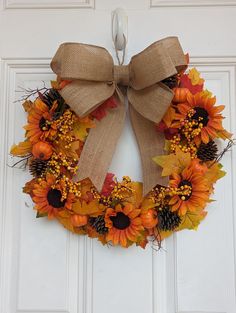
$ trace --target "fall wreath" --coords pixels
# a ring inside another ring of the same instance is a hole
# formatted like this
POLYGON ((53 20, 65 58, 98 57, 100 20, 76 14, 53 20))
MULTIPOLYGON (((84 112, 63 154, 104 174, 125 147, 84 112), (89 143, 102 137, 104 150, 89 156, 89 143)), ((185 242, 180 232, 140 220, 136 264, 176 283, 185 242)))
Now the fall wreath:
POLYGON ((216 98, 212 96, 211 92, 204 88, 204 81, 197 70, 193 68, 189 70, 185 68, 160 82, 168 89, 173 91, 173 98, 167 110, 159 123, 152 123, 156 133, 165 136, 165 154, 159 155, 153 155, 153 164, 161 169, 161 177, 168 177, 169 181, 166 186, 158 184, 143 196, 142 183, 133 181, 127 176, 121 181, 117 181, 114 174, 108 172, 100 192, 89 178, 78 180, 76 175, 79 170, 78 163, 89 133, 92 129, 118 106, 117 97, 112 96, 83 117, 78 116, 62 97, 61 92, 65 87, 71 84, 71 80, 63 80, 59 77, 51 83, 51 88, 43 88, 39 90, 27 90, 23 103, 23 107, 27 115, 27 123, 24 127, 25 131, 25 141, 11 147, 11 155, 21 158, 26 164, 33 178, 24 185, 23 192, 29 194, 32 199, 38 218, 43 217, 50 219, 57 219, 65 228, 74 233, 96 238, 104 244, 109 243, 126 247, 135 244, 144 248, 149 240, 156 242, 160 245, 162 239, 168 237, 173 233, 185 229, 196 229, 207 213, 205 209, 211 198, 216 181, 225 175, 219 162, 224 152, 232 145, 231 134, 226 131, 222 125, 223 117, 221 113, 224 109, 224 105, 216 105, 216 98), (228 140, 228 144, 222 153, 218 151, 216 139, 228 140))

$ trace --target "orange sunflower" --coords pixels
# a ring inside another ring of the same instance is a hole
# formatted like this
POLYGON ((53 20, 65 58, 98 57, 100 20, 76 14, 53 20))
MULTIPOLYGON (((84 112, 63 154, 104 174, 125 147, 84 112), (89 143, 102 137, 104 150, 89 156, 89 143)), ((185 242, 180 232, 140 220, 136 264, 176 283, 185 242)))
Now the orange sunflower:
POLYGON ((138 242, 142 236, 142 232, 144 229, 141 218, 139 217, 141 210, 136 208, 131 204, 126 204, 123 208, 119 203, 114 209, 108 208, 105 215, 105 222, 108 229, 108 234, 106 235, 106 239, 109 243, 110 240, 115 245, 121 244, 122 247, 127 247, 129 242, 138 242))
POLYGON ((190 92, 187 96, 187 102, 178 104, 178 110, 181 114, 177 114, 179 119, 182 120, 189 119, 197 121, 201 127, 201 131, 195 138, 196 143, 200 143, 201 140, 206 144, 212 139, 220 137, 220 133, 225 131, 222 125, 223 116, 219 113, 224 109, 225 105, 215 106, 216 101, 216 97, 212 97, 212 98, 205 96, 201 93, 194 94, 193 96, 190 92))
POLYGON ((55 136, 56 132, 56 125, 53 121, 53 116, 57 107, 57 102, 54 102, 54 103, 50 109, 41 99, 37 98, 33 104, 32 108, 29 112, 28 119, 28 123, 24 128, 26 131, 26 136, 30 141, 30 142, 34 144, 40 140, 44 140, 48 138, 51 139, 55 136))
POLYGON ((41 214, 47 214, 48 218, 51 219, 57 216, 59 211, 66 209, 70 210, 72 206, 72 203, 74 199, 74 195, 72 193, 68 193, 66 200, 62 198, 64 187, 64 182, 62 181, 56 182, 56 177, 50 174, 47 174, 45 179, 39 182, 34 185, 33 194, 32 198, 35 204, 35 209, 41 214))
POLYGON ((181 174, 176 173, 172 174, 169 185, 171 198, 169 204, 171 207, 172 211, 178 211, 179 215, 185 215, 187 211, 194 212, 203 209, 206 205, 209 200, 209 185, 203 176, 206 172, 206 167, 202 167, 199 163, 193 161, 190 165, 183 170, 181 174))

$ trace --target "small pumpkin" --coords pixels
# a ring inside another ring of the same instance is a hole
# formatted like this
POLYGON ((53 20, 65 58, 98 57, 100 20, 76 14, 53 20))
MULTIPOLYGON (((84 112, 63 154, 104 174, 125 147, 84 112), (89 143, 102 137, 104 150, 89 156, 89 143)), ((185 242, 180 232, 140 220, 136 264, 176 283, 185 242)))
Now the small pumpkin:
POLYGON ((186 101, 187 100, 187 96, 189 92, 189 89, 185 88, 174 88, 173 91, 174 91, 174 95, 173 102, 181 103, 186 101))
POLYGON ((33 145, 32 152, 33 156, 38 159, 44 160, 48 160, 51 156, 53 152, 53 150, 52 146, 48 143, 43 141, 40 141, 33 145))
POLYGON ((156 210, 152 209, 148 209, 148 210, 142 213, 140 217, 141 217, 142 223, 145 228, 150 229, 154 228, 157 225, 158 221, 156 210))
POLYGON ((86 225, 88 223, 88 219, 87 215, 73 214, 70 219, 71 220, 71 224, 75 227, 80 227, 86 225))

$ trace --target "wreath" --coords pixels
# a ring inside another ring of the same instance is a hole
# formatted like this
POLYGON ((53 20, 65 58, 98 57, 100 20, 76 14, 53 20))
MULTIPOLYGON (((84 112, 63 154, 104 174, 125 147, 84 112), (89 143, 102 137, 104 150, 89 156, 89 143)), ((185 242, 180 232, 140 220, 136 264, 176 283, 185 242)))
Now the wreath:
MULTIPOLYGON (((134 181, 128 176, 123 177, 122 181, 118 181, 113 173, 107 173, 100 191, 90 178, 78 179, 77 173, 81 170, 78 164, 89 134, 91 130, 96 131, 97 125, 119 106, 118 98, 113 95, 86 115, 82 117, 77 114, 62 96, 65 89, 72 84, 71 80, 62 79, 58 76, 56 81, 51 81, 51 88, 44 87, 36 90, 26 90, 23 99, 23 107, 27 116, 27 123, 24 127, 25 133, 25 141, 13 145, 10 152, 12 156, 21 158, 19 162, 24 162, 33 178, 24 185, 23 192, 29 194, 33 202, 38 218, 57 219, 67 230, 80 235, 87 235, 92 238, 97 238, 103 244, 121 245, 126 248, 133 244, 144 248, 149 240, 161 246, 161 241, 175 232, 185 229, 196 229, 207 213, 205 209, 208 203, 212 201, 210 197, 214 190, 214 184, 225 175, 220 160, 225 152, 232 146, 231 134, 224 129, 222 112, 225 105, 216 105, 216 98, 204 86, 204 80, 195 68, 189 69, 185 67, 173 75, 162 80, 161 85, 172 93, 172 100, 160 121, 153 124, 156 136, 164 136, 164 148, 165 154, 153 155, 152 160, 155 167, 161 169, 161 176, 169 180, 167 185, 157 184, 143 196, 143 183, 134 181), (219 152, 216 139, 228 140, 228 144, 223 151, 219 152)), ((188 55, 185 55, 186 63, 188 63, 188 55)))

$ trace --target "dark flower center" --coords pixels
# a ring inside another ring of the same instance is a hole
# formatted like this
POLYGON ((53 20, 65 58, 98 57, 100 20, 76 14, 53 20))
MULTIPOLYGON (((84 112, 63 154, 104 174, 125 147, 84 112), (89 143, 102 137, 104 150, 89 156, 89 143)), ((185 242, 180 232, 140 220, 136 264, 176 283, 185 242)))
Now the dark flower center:
POLYGON ((54 207, 55 208, 62 208, 65 204, 66 200, 61 201, 61 199, 62 195, 60 190, 56 189, 50 189, 48 192, 47 196, 47 200, 49 204, 50 205, 54 207))
POLYGON ((50 127, 47 123, 46 119, 43 117, 42 117, 39 122, 39 127, 41 130, 45 130, 44 131, 49 129, 50 127))
POLYGON ((206 126, 209 120, 209 115, 207 111, 203 108, 199 107, 194 107, 194 112, 195 110, 194 116, 193 114, 192 119, 196 120, 202 123, 204 127, 205 126, 206 126))
POLYGON ((116 216, 114 216, 110 217, 111 221, 113 222, 113 226, 118 229, 122 230, 128 228, 130 224, 130 218, 128 216, 121 212, 118 212, 116 216))
MULTIPOLYGON (((192 183, 190 181, 186 180, 182 180, 178 186, 178 188, 185 187, 183 186, 188 186, 192 188, 192 183)), ((182 197, 186 198, 183 200, 185 201, 189 200, 192 194, 192 191, 190 191, 190 193, 188 195, 184 194, 180 194, 179 196, 182 200, 182 197)))

